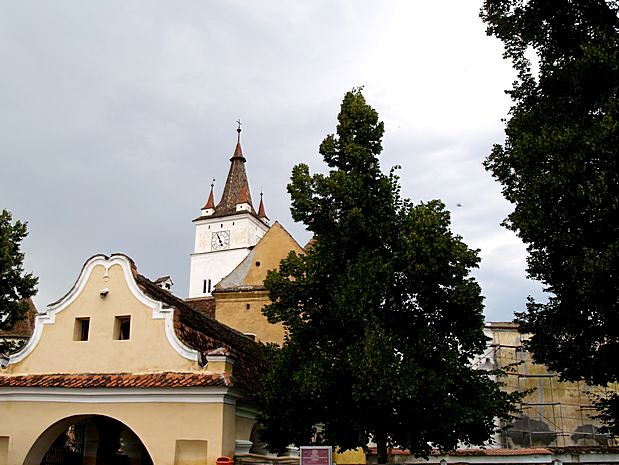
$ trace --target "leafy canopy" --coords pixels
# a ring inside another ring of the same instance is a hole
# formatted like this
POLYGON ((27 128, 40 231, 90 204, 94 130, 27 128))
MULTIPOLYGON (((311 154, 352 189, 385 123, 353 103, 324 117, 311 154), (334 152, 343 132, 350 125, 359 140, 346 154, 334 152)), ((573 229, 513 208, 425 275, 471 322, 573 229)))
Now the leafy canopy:
POLYGON ((507 418, 517 396, 502 392, 489 373, 471 368, 471 360, 485 349, 480 287, 468 272, 479 264, 479 256, 450 231, 450 215, 439 200, 415 205, 401 198, 397 175, 382 173, 379 163, 384 127, 375 110, 367 104, 359 88, 345 94, 338 118, 337 135, 328 135, 319 150, 330 170, 327 175, 310 173, 306 164, 295 165, 288 189, 291 196, 293 218, 306 224, 315 237, 303 255, 291 253, 276 272, 270 272, 265 283, 273 302, 263 310, 270 323, 282 322, 289 332, 282 348, 273 350, 271 371, 267 375, 261 401, 263 438, 272 449, 282 449, 289 444, 325 443, 345 448, 365 447, 371 438, 379 445, 379 460, 386 460, 386 445, 405 447, 420 455, 428 454, 431 445, 444 449, 455 448, 459 441, 476 445, 486 441, 494 430, 494 417, 507 418))
POLYGON ((23 267, 24 254, 20 250, 21 241, 27 236, 27 225, 17 220, 13 225, 11 213, 4 208, 0 214, 0 330, 10 329, 16 322, 23 318, 28 308, 28 304, 26 300, 35 294, 38 279, 29 273, 25 273, 23 267))
POLYGON ((506 143, 494 147, 484 165, 503 186, 503 194, 515 207, 504 223, 517 233, 528 246, 528 275, 544 284, 550 300, 544 304, 529 298, 526 312, 517 314, 522 332, 534 333, 528 345, 535 360, 560 373, 564 379, 604 385, 619 380, 619 185, 619 8, 616 1, 590 0, 486 0, 480 14, 488 26, 487 33, 504 41, 506 58, 511 59, 519 77, 508 93, 514 102, 506 126, 506 143), (533 72, 529 58, 534 56, 540 71, 533 72))

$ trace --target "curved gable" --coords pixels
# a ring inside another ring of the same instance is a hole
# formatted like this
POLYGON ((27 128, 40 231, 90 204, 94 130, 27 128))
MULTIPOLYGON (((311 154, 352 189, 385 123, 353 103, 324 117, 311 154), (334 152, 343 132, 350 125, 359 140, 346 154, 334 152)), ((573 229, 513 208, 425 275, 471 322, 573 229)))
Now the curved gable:
POLYGON ((102 255, 93 256, 85 264, 74 286, 64 297, 49 306, 45 312, 37 315, 33 335, 25 347, 8 359, 8 372, 13 373, 86 373, 170 371, 199 369, 199 353, 179 340, 174 330, 174 311, 144 293, 136 282, 137 272, 133 263, 126 255, 116 254, 109 257, 102 255))

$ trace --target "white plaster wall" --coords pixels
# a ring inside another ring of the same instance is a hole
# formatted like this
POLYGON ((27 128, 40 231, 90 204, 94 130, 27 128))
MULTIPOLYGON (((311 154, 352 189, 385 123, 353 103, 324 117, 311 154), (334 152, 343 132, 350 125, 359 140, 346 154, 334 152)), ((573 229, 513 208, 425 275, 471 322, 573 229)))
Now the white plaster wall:
POLYGON ((238 248, 224 251, 196 254, 192 254, 191 259, 191 264, 189 294, 189 298, 207 296, 212 294, 203 292, 203 280, 207 279, 211 279, 212 285, 211 289, 233 270, 248 254, 250 250, 247 248, 238 248))
POLYGON ((196 222, 196 231, 194 247, 194 252, 191 256, 190 283, 189 288, 189 298, 211 296, 210 292, 204 293, 203 280, 211 279, 211 290, 241 262, 249 254, 249 248, 258 243, 269 227, 250 214, 243 214, 229 217, 209 218, 196 222), (227 249, 213 251, 211 245, 213 232, 230 231, 230 244, 227 249))
POLYGON ((268 229, 266 225, 249 214, 244 214, 226 218, 218 218, 206 219, 196 222, 196 230, 194 246, 194 254, 204 253, 212 251, 211 244, 212 234, 219 231, 230 231, 230 244, 229 249, 244 247, 249 247, 255 245, 268 229))

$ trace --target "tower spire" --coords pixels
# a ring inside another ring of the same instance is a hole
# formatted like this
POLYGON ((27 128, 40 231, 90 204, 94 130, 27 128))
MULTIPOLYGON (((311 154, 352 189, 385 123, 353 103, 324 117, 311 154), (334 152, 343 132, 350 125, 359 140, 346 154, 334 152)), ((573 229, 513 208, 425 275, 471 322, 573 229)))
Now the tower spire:
POLYGON ((214 186, 215 178, 212 179, 212 180, 210 192, 208 199, 204 207, 203 206, 203 210, 208 209, 213 209, 215 208, 214 201, 214 186))
POLYGON ((240 158, 244 161, 246 161, 243 155, 240 140, 240 136, 242 131, 241 126, 242 124, 240 120, 241 119, 237 120, 238 127, 237 128, 237 142, 233 156, 231 160, 235 158, 240 158))
POLYGON ((234 213, 238 211, 237 206, 242 205, 241 209, 248 211, 256 215, 253 205, 250 192, 249 184, 245 168, 246 159, 243 155, 240 142, 241 126, 240 120, 238 120, 236 147, 233 155, 230 159, 230 167, 223 191, 221 199, 215 208, 216 215, 221 216, 234 213))
POLYGON ((263 193, 261 189, 260 196, 260 202, 258 212, 258 217, 262 219, 266 219, 268 220, 265 210, 263 198, 263 193))

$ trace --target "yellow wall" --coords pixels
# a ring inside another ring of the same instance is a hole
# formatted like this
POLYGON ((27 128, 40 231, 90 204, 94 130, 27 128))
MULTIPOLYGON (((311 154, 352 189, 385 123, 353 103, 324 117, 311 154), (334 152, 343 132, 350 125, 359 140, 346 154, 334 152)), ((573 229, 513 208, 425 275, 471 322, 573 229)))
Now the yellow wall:
POLYGON ((241 332, 255 335, 257 340, 263 342, 272 342, 282 345, 285 334, 285 330, 282 324, 270 325, 260 310, 270 302, 267 291, 262 286, 269 270, 277 269, 281 261, 292 251, 303 254, 303 249, 281 225, 276 222, 263 237, 250 254, 236 269, 217 286, 219 292, 214 292, 215 302, 215 319, 241 332))
MULTIPOLYGON (((248 419, 236 417, 236 404, 223 396, 227 388, 198 388, 201 397, 191 397, 193 389, 167 389, 157 391, 165 395, 175 394, 174 402, 163 402, 151 396, 153 388, 139 390, 137 398, 124 398, 122 402, 115 396, 136 390, 103 388, 96 392, 107 401, 75 395, 69 400, 52 396, 58 394, 84 394, 85 390, 45 389, 0 388, 0 464, 20 465, 41 434, 60 421, 78 415, 103 415, 116 419, 132 430, 142 442, 157 465, 204 464, 202 458, 206 452, 209 465, 214 465, 217 456, 234 456, 236 439, 249 440, 248 419)), ((117 263, 111 266, 106 274, 105 266, 96 262, 110 263, 100 257, 85 264, 84 273, 66 299, 67 304, 60 303, 53 323, 43 325, 39 341, 23 359, 0 371, 0 376, 57 373, 140 373, 172 371, 203 371, 199 365, 179 354, 166 337, 165 319, 153 319, 152 304, 138 291, 139 298, 135 296, 126 280, 123 266, 117 263), (116 316, 131 316, 130 340, 114 340, 114 328, 116 316), (74 341, 75 319, 90 317, 90 328, 88 341, 74 341), (100 294, 104 288, 110 290, 104 298, 100 294)), ((231 371, 235 368, 227 361, 214 360, 207 367, 208 372, 231 371)))
POLYGON ((216 294, 216 311, 215 316, 217 320, 243 333, 256 335, 256 340, 267 343, 272 342, 282 345, 284 338, 285 330, 282 324, 271 325, 262 313, 262 308, 270 302, 267 290, 262 291, 250 291, 228 292, 221 294, 216 294))
POLYGON ((223 455, 234 456, 234 406, 221 404, 145 403, 99 404, 36 402, 0 402, 0 438, 8 437, 8 459, 6 463, 13 464, 22 464, 32 446, 43 432, 60 420, 77 415, 103 415, 116 419, 131 429, 143 443, 156 465, 175 465, 175 455, 177 451, 177 441, 207 441, 207 455, 209 464, 214 465, 217 457, 223 455))
POLYGON ((199 369, 198 365, 177 353, 167 340, 164 319, 152 319, 152 310, 134 297, 126 283, 121 265, 113 265, 109 270, 109 278, 104 276, 105 270, 104 266, 96 266, 89 278, 83 291, 69 306, 56 314, 54 324, 44 324, 40 341, 31 353, 21 362, 9 365, 8 373, 96 373, 170 371, 186 371, 199 369), (113 340, 115 316, 131 316, 131 331, 130 340, 113 340), (74 341, 75 319, 84 317, 90 317, 90 332, 88 341, 74 341), (99 291, 104 288, 108 288, 109 292, 106 297, 102 298, 99 291))

